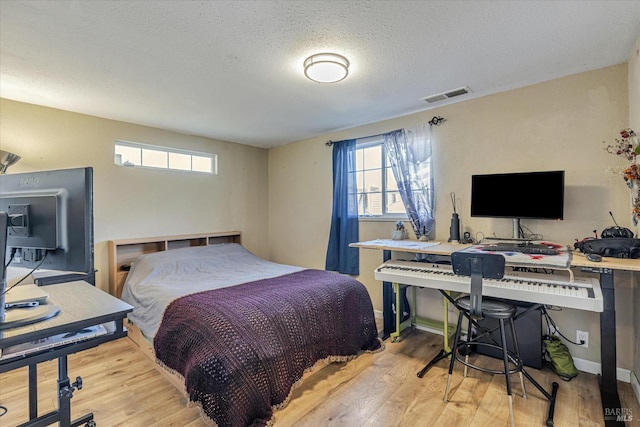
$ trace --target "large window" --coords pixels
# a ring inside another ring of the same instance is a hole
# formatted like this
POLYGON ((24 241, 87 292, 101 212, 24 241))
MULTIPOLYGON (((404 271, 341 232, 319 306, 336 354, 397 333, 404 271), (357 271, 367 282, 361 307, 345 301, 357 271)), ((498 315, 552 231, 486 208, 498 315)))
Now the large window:
POLYGON ((406 213, 395 178, 387 157, 382 139, 377 138, 357 142, 356 153, 356 171, 358 202, 358 215, 362 218, 406 218, 406 213))
POLYGON ((149 145, 125 141, 115 140, 115 148, 114 163, 119 166, 138 167, 156 168, 217 174, 217 155, 149 145))

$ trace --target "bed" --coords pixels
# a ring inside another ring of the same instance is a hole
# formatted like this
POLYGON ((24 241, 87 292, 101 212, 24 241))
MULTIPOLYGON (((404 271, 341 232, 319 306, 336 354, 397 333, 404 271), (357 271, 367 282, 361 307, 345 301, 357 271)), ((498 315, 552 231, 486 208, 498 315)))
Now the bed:
POLYGON ((272 421, 274 411, 287 403, 292 390, 306 372, 321 362, 350 360, 365 351, 379 351, 383 345, 378 337, 371 300, 363 285, 350 277, 330 272, 274 263, 256 256, 241 245, 239 231, 198 236, 194 235, 109 242, 110 262, 110 291, 135 307, 129 318, 131 337, 164 369, 174 374, 172 382, 186 392, 190 401, 200 406, 204 419, 218 426, 265 426, 272 421))

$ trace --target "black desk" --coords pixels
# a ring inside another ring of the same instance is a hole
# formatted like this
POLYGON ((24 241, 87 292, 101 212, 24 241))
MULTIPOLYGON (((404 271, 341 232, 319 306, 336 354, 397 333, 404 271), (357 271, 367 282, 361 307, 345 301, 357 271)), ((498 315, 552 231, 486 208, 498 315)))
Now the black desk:
POLYGON ((27 326, 0 331, 0 349, 61 334, 77 331, 90 326, 107 324, 108 334, 26 355, 0 361, 0 373, 23 367, 28 365, 29 397, 29 420, 20 426, 28 427, 45 426, 58 422, 61 427, 87 425, 94 426, 93 414, 87 414, 71 422, 70 400, 74 390, 82 387, 81 380, 71 383, 67 373, 67 356, 126 336, 127 332, 123 325, 123 320, 133 307, 83 281, 77 281, 47 286, 45 289, 49 296, 48 302, 60 307, 61 311, 56 317, 27 326), (38 417, 37 398, 37 363, 58 359, 58 409, 38 417))

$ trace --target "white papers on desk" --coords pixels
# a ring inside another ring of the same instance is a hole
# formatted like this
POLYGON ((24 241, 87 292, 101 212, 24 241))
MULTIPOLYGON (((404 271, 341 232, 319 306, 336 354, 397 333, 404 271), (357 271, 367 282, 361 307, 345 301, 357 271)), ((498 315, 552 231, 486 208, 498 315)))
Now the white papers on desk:
POLYGON ((429 241, 425 242, 412 240, 404 240, 382 239, 373 240, 364 242, 359 242, 359 245, 366 246, 378 246, 397 249, 401 251, 402 249, 421 250, 427 249, 440 244, 440 242, 429 241))
POLYGON ((93 338, 99 336, 107 334, 107 329, 102 325, 94 325, 80 330, 52 336, 38 340, 0 349, 0 360, 3 360, 42 351, 53 348, 93 338))

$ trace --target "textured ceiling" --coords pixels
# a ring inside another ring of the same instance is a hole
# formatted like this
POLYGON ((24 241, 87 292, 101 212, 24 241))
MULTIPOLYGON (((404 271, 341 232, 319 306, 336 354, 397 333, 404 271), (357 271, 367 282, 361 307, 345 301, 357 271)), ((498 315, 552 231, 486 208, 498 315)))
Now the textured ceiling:
POLYGON ((0 1, 0 97, 139 124, 262 147, 275 146, 443 105, 627 61, 640 31, 640 1, 59 1, 0 1), (336 84, 317 84, 303 77, 302 63, 308 55, 329 50, 346 56, 352 64, 348 78, 336 84), (467 85, 473 93, 439 104, 426 104, 421 98, 467 85))

